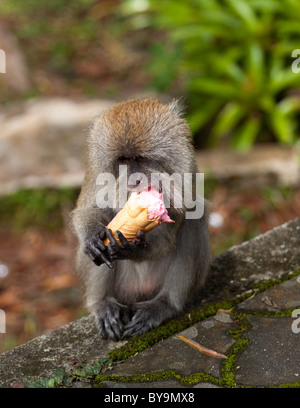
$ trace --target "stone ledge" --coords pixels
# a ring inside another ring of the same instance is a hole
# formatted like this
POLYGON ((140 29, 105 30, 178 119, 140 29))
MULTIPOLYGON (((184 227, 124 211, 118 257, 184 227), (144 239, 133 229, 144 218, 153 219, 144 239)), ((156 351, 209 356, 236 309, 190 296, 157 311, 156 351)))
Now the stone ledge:
POLYGON ((28 376, 40 376, 47 377, 53 375, 58 367, 67 368, 73 358, 86 360, 92 363, 102 358, 107 357, 108 352, 126 343, 126 341, 116 343, 112 341, 105 341, 101 340, 98 334, 94 320, 94 316, 90 315, 82 318, 67 325, 38 337, 22 345, 1 354, 0 357, 0 387, 9 387, 13 381, 20 381, 28 376))
MULTIPOLYGON (((110 350, 118 348, 127 343, 125 342, 115 343, 111 341, 101 340, 98 336, 93 317, 88 316, 39 337, 0 355, 0 387, 9 387, 13 381, 21 381, 26 376, 52 376, 57 367, 67 367, 70 360, 76 358, 83 359, 91 363, 101 358, 107 357, 110 350)), ((242 288, 266 279, 278 279, 300 267, 300 218, 297 218, 254 239, 232 248, 216 257, 212 260, 210 282, 215 281, 215 295, 227 286, 234 285, 242 288)))

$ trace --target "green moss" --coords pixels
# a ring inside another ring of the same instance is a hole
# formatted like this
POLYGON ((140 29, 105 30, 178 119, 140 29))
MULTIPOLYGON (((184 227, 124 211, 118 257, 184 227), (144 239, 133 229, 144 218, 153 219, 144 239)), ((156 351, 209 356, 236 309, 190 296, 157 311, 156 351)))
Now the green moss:
POLYGON ((71 188, 55 189, 24 189, 10 195, 0 198, 0 221, 2 225, 17 231, 22 231, 29 227, 39 227, 48 230, 54 230, 63 226, 63 208, 66 207, 68 211, 73 207, 78 193, 76 189, 71 188))
POLYGON ((272 386, 269 388, 300 388, 300 381, 296 381, 298 382, 293 383, 281 384, 276 386, 272 386))
POLYGON ((234 338, 236 342, 227 350, 226 354, 228 358, 222 364, 220 372, 221 372, 221 383, 223 387, 229 388, 233 388, 240 387, 236 382, 235 376, 237 364, 237 361, 242 352, 251 344, 251 341, 245 337, 244 338, 244 333, 250 330, 252 326, 246 318, 245 314, 235 311, 233 311, 232 315, 233 319, 238 321, 237 325, 232 328, 228 330, 226 334, 234 338))
POLYGON ((173 379, 178 381, 184 385, 188 386, 192 386, 201 382, 209 382, 220 386, 220 380, 212 375, 204 372, 193 373, 193 374, 186 376, 181 375, 180 373, 174 370, 169 370, 157 373, 148 373, 137 375, 124 376, 110 375, 98 375, 94 381, 94 385, 96 388, 100 388, 103 386, 103 382, 112 381, 112 382, 129 383, 145 383, 161 381, 173 379))
POLYGON ((216 314, 218 309, 230 309, 234 304, 234 302, 226 301, 200 307, 183 316, 173 319, 168 322, 149 332, 137 337, 131 338, 126 345, 110 352, 109 357, 114 361, 118 361, 126 359, 135 354, 142 351, 167 338, 203 320, 216 314))

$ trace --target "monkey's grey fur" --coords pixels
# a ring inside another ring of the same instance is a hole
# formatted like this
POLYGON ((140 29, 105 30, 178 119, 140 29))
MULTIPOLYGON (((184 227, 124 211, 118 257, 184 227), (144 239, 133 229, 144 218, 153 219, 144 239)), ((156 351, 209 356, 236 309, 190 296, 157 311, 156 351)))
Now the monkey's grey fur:
MULTIPOLYGON (((180 174, 197 172, 189 129, 186 122, 182 117, 176 101, 166 106, 153 99, 143 99, 119 103, 95 118, 88 140, 88 158, 86 174, 77 205, 72 215, 74 229, 79 241, 77 260, 77 269, 85 285, 87 306, 95 316, 101 337, 117 340, 141 334, 156 327, 182 310, 188 302, 194 299, 198 290, 204 283, 208 272, 209 260, 209 241, 206 210, 200 219, 185 219, 186 208, 178 210, 172 207, 168 209, 169 216, 174 220, 175 224, 165 224, 145 234, 141 233, 130 245, 122 236, 123 246, 111 241, 106 249, 102 241, 108 236, 113 238, 105 227, 120 209, 118 203, 114 201, 110 203, 111 208, 100 208, 96 203, 96 195, 100 188, 96 184, 97 176, 102 173, 112 173, 118 180, 119 174, 119 164, 127 164, 128 175, 138 172, 148 175, 152 173, 180 174)), ((146 188, 137 181, 133 187, 146 188)))

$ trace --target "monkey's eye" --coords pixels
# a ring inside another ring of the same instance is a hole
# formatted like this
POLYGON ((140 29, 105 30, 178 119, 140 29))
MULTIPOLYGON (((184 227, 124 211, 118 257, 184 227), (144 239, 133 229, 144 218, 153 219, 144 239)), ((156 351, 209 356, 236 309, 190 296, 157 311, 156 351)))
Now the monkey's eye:
POLYGON ((123 156, 119 156, 118 159, 118 161, 122 163, 127 162, 131 162, 133 161, 138 162, 142 160, 141 156, 129 156, 131 157, 123 156))
POLYGON ((125 162, 129 161, 129 158, 124 156, 120 156, 119 158, 118 156, 118 161, 121 162, 125 162))

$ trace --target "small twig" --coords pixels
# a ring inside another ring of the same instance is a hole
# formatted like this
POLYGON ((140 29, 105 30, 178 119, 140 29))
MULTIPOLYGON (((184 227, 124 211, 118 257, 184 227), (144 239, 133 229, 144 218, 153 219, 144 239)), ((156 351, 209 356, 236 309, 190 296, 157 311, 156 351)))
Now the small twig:
POLYGON ((216 313, 217 314, 222 313, 226 313, 231 314, 231 313, 233 309, 234 308, 229 308, 231 309, 218 309, 216 313))
POLYGON ((211 356, 216 358, 220 358, 227 359, 228 357, 223 354, 217 352, 213 350, 207 348, 201 345, 193 340, 187 338, 181 335, 176 335, 179 339, 183 341, 193 348, 206 355, 211 356))

